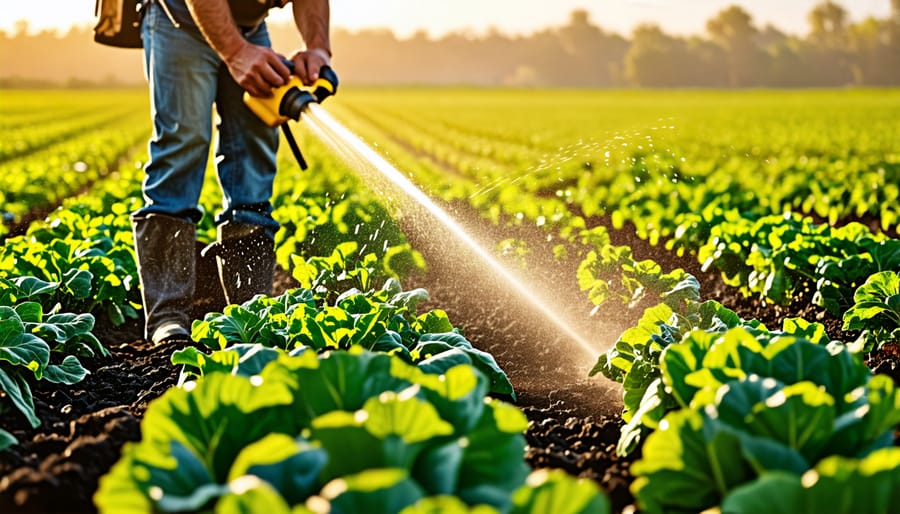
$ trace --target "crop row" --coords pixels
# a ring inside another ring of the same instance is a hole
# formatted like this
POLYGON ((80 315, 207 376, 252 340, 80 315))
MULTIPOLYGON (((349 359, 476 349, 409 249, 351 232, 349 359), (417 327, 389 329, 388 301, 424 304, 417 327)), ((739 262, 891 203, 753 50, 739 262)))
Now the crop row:
POLYGON ((538 513, 549 507, 560 513, 608 513, 608 503, 592 483, 574 480, 561 473, 532 475, 527 485, 523 432, 528 423, 520 411, 500 401, 486 398, 486 379, 468 365, 455 365, 442 374, 427 373, 387 354, 358 351, 328 353, 265 351, 251 345, 213 352, 202 376, 168 392, 150 406, 143 421, 141 443, 127 443, 121 459, 102 481, 95 500, 101 512, 200 512, 214 505, 217 512, 258 511, 264 504, 271 512, 336 513, 374 512, 411 514, 421 512, 538 513))
MULTIPOLYGON (((699 511, 717 507, 723 512, 750 513, 760 510, 760 495, 779 499, 774 512, 887 512, 897 499, 900 449, 893 446, 893 430, 900 422, 900 391, 888 376, 872 374, 857 349, 830 338, 821 325, 798 319, 785 319, 782 330, 772 332, 756 320, 744 320, 714 300, 700 303, 698 296, 684 297, 674 309, 664 304, 646 310, 638 325, 624 332, 613 348, 601 356, 593 371, 624 384, 623 428, 617 450, 623 456, 641 449, 641 455, 631 469, 636 478, 632 488, 640 507, 648 513, 699 511), (835 490, 846 494, 838 502, 835 490)), ((894 286, 900 286, 900 280, 893 274, 894 286)))
MULTIPOLYGON (((637 327, 625 333, 594 370, 624 383, 626 394, 621 453, 643 447, 633 491, 647 512, 720 508, 722 512, 757 512, 758 494, 783 497, 781 512, 811 512, 834 503, 833 492, 860 487, 858 506, 875 511, 893 501, 900 458, 890 446, 900 395, 885 377, 871 377, 858 352, 896 337, 900 326, 900 280, 893 269, 896 242, 856 224, 838 230, 799 216, 766 216, 769 205, 761 201, 749 215, 728 203, 733 198, 747 202, 746 193, 729 181, 720 202, 708 205, 713 220, 661 230, 667 216, 707 215, 698 205, 687 212, 681 198, 705 182, 679 168, 673 152, 645 158, 652 145, 644 139, 616 166, 619 149, 602 158, 594 150, 557 168, 542 166, 522 179, 504 177, 516 169, 502 159, 526 159, 528 135, 502 134, 512 152, 465 148, 491 136, 491 122, 473 123, 473 137, 465 134, 467 112, 446 122, 455 143, 429 142, 428 117, 405 128, 415 110, 394 118, 361 109, 351 111, 350 124, 406 170, 448 198, 466 198, 492 218, 545 227, 561 259, 570 254, 580 261, 578 281, 599 307, 612 299, 647 310, 637 327), (588 227, 586 215, 611 213, 615 224, 634 223, 646 238, 667 237, 720 267, 736 285, 767 296, 813 286, 836 294, 818 297, 863 335, 853 346, 830 340, 819 325, 788 319, 782 331, 771 331, 713 302, 701 303, 698 280, 680 270, 668 271, 652 261, 634 261, 629 247, 612 245, 605 227, 588 227), (619 194, 620 208, 590 211, 585 189, 607 200, 619 194), (843 283, 849 267, 869 270, 843 283), (447 176, 453 162, 475 163, 447 176), (809 279, 826 271, 823 261, 832 266, 827 280, 809 279), (781 279, 769 268, 782 262, 781 279), (743 268, 718 263, 739 259, 743 268), (674 194, 663 182, 681 185, 674 194)), ((415 313, 424 291, 403 292, 392 278, 424 265, 377 203, 316 143, 309 141, 318 171, 306 175, 286 165, 277 186, 275 215, 287 228, 278 235, 279 261, 303 287, 276 298, 258 298, 195 322, 193 338, 212 351, 184 350, 173 358, 186 367, 181 388, 171 390, 148 410, 142 443, 130 446, 97 495, 101 509, 188 511, 210 508, 235 511, 264 502, 275 511, 300 511, 469 512, 467 504, 485 503, 502 512, 532 512, 550 498, 571 497, 570 512, 603 512, 605 505, 594 489, 559 476, 535 488, 524 485, 521 413, 499 401, 484 402, 486 392, 512 394, 511 386, 490 356, 476 350, 440 311, 415 313), (222 442, 216 427, 251 425, 263 419, 261 432, 238 430, 248 440, 222 442), (368 363, 390 372, 353 389, 359 395, 347 400, 344 379, 374 374, 368 363), (333 405, 310 399, 303 389, 330 391, 333 405), (487 463, 505 471, 503 479, 490 471, 487 463), (470 488, 470 475, 486 487, 470 488), (492 440, 491 452, 478 445, 492 440)), ((128 316, 136 278, 111 256, 131 257, 128 217, 140 184, 132 177, 123 181, 132 200, 121 203, 121 190, 57 212, 48 225, 35 225, 26 238, 11 240, 0 261, 10 299, 32 302, 18 282, 47 285, 47 297, 73 311, 128 316), (125 295, 93 304, 102 287, 125 295), (55 275, 25 279, 19 266, 55 275)), ((15 312, 22 324, 43 322, 31 304, 15 312)), ((538 139, 548 144, 567 132, 553 127, 538 139)), ((215 206, 216 192, 207 188, 202 201, 207 212, 215 206)), ((212 238, 212 222, 208 216, 201 223, 202 238, 212 238)), ((18 363, 20 373, 35 371, 31 361, 18 363)))
POLYGON ((105 91, 68 91, 64 93, 57 91, 48 91, 6 90, 3 97, 10 100, 0 105, 0 130, 5 132, 53 124, 62 121, 66 122, 83 117, 90 117, 96 114, 120 108, 138 109, 146 106, 146 93, 137 90, 105 91))
POLYGON ((7 232, 7 224, 16 222, 20 217, 37 209, 52 206, 119 167, 120 161, 145 142, 149 132, 142 120, 146 116, 141 109, 122 108, 117 112, 102 111, 98 114, 50 123, 49 127, 29 128, 34 137, 20 141, 6 140, 10 144, 17 145, 0 165, 4 171, 0 176, 0 203, 3 219, 0 236, 7 232))
MULTIPOLYGON (((695 253, 703 266, 720 269, 728 283, 771 303, 786 304, 801 296, 841 318, 854 303, 855 291, 879 271, 900 271, 900 242, 855 223, 838 229, 798 214, 782 214, 782 209, 796 209, 835 221, 851 216, 875 215, 885 229, 895 225, 900 166, 890 148, 881 143, 883 135, 868 134, 865 146, 874 150, 870 155, 828 155, 816 140, 804 141, 806 150, 823 153, 814 160, 802 155, 803 167, 784 157, 777 138, 765 148, 754 147, 760 159, 749 156, 696 162, 675 156, 694 151, 692 139, 673 140, 674 131, 662 131, 661 139, 676 150, 668 150, 652 137, 633 139, 617 136, 608 144, 597 148, 581 147, 582 155, 562 147, 557 166, 536 160, 523 165, 529 154, 518 151, 520 144, 507 142, 509 129, 504 123, 506 140, 493 143, 495 148, 511 147, 513 154, 483 152, 482 133, 496 121, 486 114, 470 136, 464 128, 437 133, 452 118, 439 107, 416 105, 419 110, 380 105, 385 99, 366 96, 367 106, 339 111, 365 138, 376 140, 399 166, 419 170, 420 181, 449 199, 464 198, 495 222, 522 223, 525 219, 565 241, 592 239, 600 244, 580 251, 579 281, 598 307, 612 296, 608 291, 629 283, 624 289, 639 290, 648 282, 617 275, 620 268, 628 273, 637 263, 629 262, 629 249, 612 247, 604 239, 585 236, 585 227, 597 215, 608 215, 616 229, 632 223, 638 234, 656 244, 664 237, 669 250, 695 253), (849 169, 858 170, 850 182, 843 175, 849 169), (755 164, 769 152, 774 156, 761 165, 755 164), (446 180, 448 166, 455 175, 450 183, 446 180), (759 166, 761 173, 748 171, 759 166)), ((884 327, 889 334, 897 325, 888 320, 884 327)), ((630 294, 619 295, 629 304, 635 300, 630 294)))
MULTIPOLYGON (((491 356, 474 348, 440 309, 418 314, 415 306, 428 296, 423 290, 402 292, 394 278, 424 265, 376 203, 343 176, 338 164, 312 145, 318 173, 302 175, 286 165, 277 186, 275 215, 286 229, 279 233, 279 259, 303 287, 274 298, 260 296, 243 305, 233 305, 194 323, 193 338, 211 349, 206 354, 192 347, 176 353, 172 361, 185 366, 181 385, 150 405, 142 427, 142 444, 127 446, 119 463, 103 481, 96 500, 101 511, 192 511, 210 507, 229 512, 264 502, 277 512, 308 508, 310 512, 427 512, 439 507, 443 512, 470 512, 470 504, 485 512, 538 513, 550 502, 558 512, 607 512, 608 503, 594 484, 574 480, 558 472, 528 475, 523 434, 528 422, 517 408, 486 397, 487 393, 514 396, 510 383, 491 356), (229 437, 214 436, 216 429, 227 426, 229 437), (307 393, 318 386, 323 394, 307 393)), ((21 312, 23 328, 10 334, 44 333, 25 323, 45 309, 76 309, 89 339, 95 313, 117 323, 137 314, 136 281, 129 215, 139 201, 138 171, 126 166, 111 180, 98 182, 90 194, 66 202, 45 221, 32 224, 26 235, 9 239, 0 258, 3 280, 11 318, 21 312)), ((35 379, 59 376, 59 366, 48 365, 49 350, 36 359, 0 363, 0 371, 16 363, 21 376, 33 372, 35 379)), ((85 346, 76 339, 55 342, 57 355, 66 355, 63 346, 85 346)), ((202 203, 207 211, 213 208, 215 192, 204 192, 202 203)), ((202 237, 210 238, 211 222, 207 215, 201 224, 202 237)), ((0 433, 6 445, 15 443, 7 433, 0 433)), ((39 422, 27 404, 22 412, 39 422)))
POLYGON ((80 115, 67 119, 28 125, 4 131, 6 137, 0 144, 0 162, 4 162, 14 158, 22 157, 39 149, 52 150, 49 146, 61 142, 76 139, 84 135, 89 135, 97 129, 106 126, 115 125, 115 121, 139 110, 137 109, 124 109, 118 112, 101 111, 84 115, 80 115))
MULTIPOLYGON (((364 96, 365 103, 349 103, 354 112, 365 112, 365 117, 386 134, 391 134, 420 153, 444 163, 472 162, 491 155, 493 162, 477 161, 486 166, 456 166, 458 172, 480 182, 513 174, 519 183, 548 166, 586 215, 609 214, 618 220, 630 221, 649 238, 671 237, 681 225, 679 215, 698 212, 704 207, 752 213, 759 217, 791 210, 817 215, 832 222, 849 217, 870 215, 878 218, 885 230, 897 225, 898 157, 890 144, 897 132, 871 104, 866 111, 874 117, 861 134, 850 132, 847 109, 826 103, 822 113, 796 113, 798 121, 778 119, 783 125, 795 127, 798 132, 785 135, 785 128, 762 122, 766 134, 758 127, 743 133, 740 142, 733 139, 735 120, 702 120, 697 127, 678 127, 675 122, 642 130, 622 130, 617 133, 600 132, 609 119, 581 126, 579 137, 567 137, 568 131, 534 125, 555 118, 542 110, 532 121, 516 128, 525 142, 529 136, 556 144, 551 154, 521 151, 521 143, 507 143, 482 134, 489 129, 508 135, 510 117, 518 115, 508 103, 496 108, 482 104, 464 114, 480 113, 477 120, 457 130, 441 130, 473 101, 462 92, 436 105, 399 100, 402 110, 394 105, 394 95, 364 96), (830 131, 815 131, 825 120, 836 124, 830 131), (492 149, 488 155, 483 149, 490 145, 492 149), (511 155, 502 151, 509 146, 511 155)), ((529 109, 527 101, 518 108, 529 109)), ((577 113, 562 109, 565 115, 577 113)))
MULTIPOLYGON (((705 183, 716 187, 714 194, 724 193, 728 202, 744 199, 747 203, 733 206, 761 215, 778 214, 790 208, 837 219, 866 214, 878 215, 887 228, 894 226, 896 191, 897 157, 891 145, 897 129, 868 97, 859 98, 861 114, 847 112, 835 97, 815 98, 822 103, 820 112, 803 112, 785 102, 781 107, 791 109, 796 121, 779 119, 752 124, 748 121, 739 141, 733 138, 735 119, 723 116, 697 121, 700 114, 672 108, 662 109, 657 113, 677 115, 697 124, 679 126, 674 119, 656 119, 649 130, 608 129, 618 113, 575 127, 562 128, 550 122, 565 115, 578 120, 583 106, 535 106, 499 102, 499 107, 477 103, 464 93, 450 93, 440 102, 425 103, 425 99, 398 95, 363 96, 364 101, 341 99, 391 134, 397 130, 401 140, 432 157, 427 148, 454 148, 457 154, 452 159, 485 156, 478 141, 488 129, 508 134, 511 119, 523 121, 515 130, 522 134, 519 141, 540 140, 549 145, 561 180, 580 180, 570 192, 587 213, 612 213, 623 208, 624 219, 641 221, 637 216, 626 216, 628 208, 661 208, 675 201, 671 208, 638 225, 639 230, 648 225, 663 237, 674 233, 675 214, 698 211, 697 206, 710 203, 694 194, 682 194, 679 183, 689 188, 705 183), (475 117, 457 131, 438 130, 462 116, 475 117), (859 116, 870 118, 864 133, 855 133, 848 128, 859 116), (643 193, 662 201, 640 202, 643 193), (529 122, 522 119, 522 109, 531 114, 529 122), (829 131, 814 130, 827 124, 833 125, 829 131), (578 136, 570 136, 573 129, 580 131, 578 136), (592 173, 581 173, 589 165, 592 173), (887 210, 872 212, 873 207, 887 210)), ((494 140, 492 154, 501 165, 512 165, 517 177, 538 171, 540 159, 532 159, 529 167, 520 165, 522 157, 505 158, 499 148, 521 148, 521 144, 494 140)), ((747 109, 731 106, 728 97, 717 99, 724 112, 740 117, 759 116, 747 109)), ((618 111, 630 106, 645 107, 639 99, 624 97, 618 111)), ((506 173, 510 169, 503 166, 478 170, 483 174, 506 173)), ((624 119, 621 127, 635 126, 635 121, 624 119)), ((778 100, 760 99, 778 108, 778 100)))
MULTIPOLYGON (((679 203, 696 200, 696 195, 671 195, 680 182, 704 182, 717 187, 747 201, 747 211, 763 215, 795 210, 833 219, 872 214, 889 229, 896 224, 896 192, 898 156, 892 143, 898 137, 895 119, 898 109, 896 94, 863 92, 840 95, 829 93, 805 95, 806 106, 774 94, 672 94, 672 101, 685 102, 679 107, 655 94, 622 94, 572 93, 569 98, 548 100, 539 94, 448 91, 438 103, 423 93, 405 91, 401 94, 369 93, 339 99, 369 119, 427 153, 428 147, 456 148, 458 159, 484 156, 487 145, 500 167, 479 169, 481 175, 502 175, 511 164, 517 177, 538 171, 545 156, 547 166, 558 167, 560 180, 582 180, 571 192, 590 212, 610 213, 629 206, 643 208, 638 193, 658 195, 666 205, 675 201, 675 212, 693 212, 702 201, 685 210, 679 203), (590 165, 591 174, 581 173, 580 165, 590 165), (537 151, 539 155, 528 162, 521 161, 537 151), (507 147, 513 150, 511 158, 504 152, 507 147)), ((667 236, 665 224, 654 223, 661 236, 667 236)), ((674 222, 674 216, 662 216, 650 221, 674 222)))
MULTIPOLYGON (((795 208, 834 222, 849 216, 874 215, 885 229, 896 225, 896 158, 883 147, 865 156, 822 156, 807 167, 788 161, 790 173, 770 165, 769 176, 752 173, 753 157, 707 161, 694 171, 672 152, 656 152, 652 138, 639 140, 636 149, 623 150, 607 146, 598 162, 589 156, 559 165, 557 190, 542 164, 534 164, 534 177, 502 179, 516 163, 491 163, 502 151, 486 155, 477 142, 481 136, 448 131, 448 142, 426 128, 436 120, 429 109, 373 114, 369 105, 344 111, 347 121, 403 168, 417 169, 420 182, 450 199, 463 198, 497 222, 536 224, 561 241, 582 243, 578 281, 599 307, 612 298, 647 308, 637 326, 625 332, 612 350, 603 355, 593 371, 623 383, 625 406, 619 452, 624 455, 643 450, 632 470, 637 479, 631 489, 645 512, 693 512, 710 509, 726 512, 760 512, 760 495, 779 499, 776 512, 887 512, 896 498, 900 452, 892 447, 900 396, 890 378, 875 375, 863 364, 862 354, 900 338, 900 243, 855 222, 839 228, 780 210, 795 208), (587 228, 583 216, 609 215, 616 228, 631 222, 653 245, 666 236, 669 249, 695 252, 705 268, 718 267, 730 284, 777 304, 801 297, 844 319, 844 329, 862 333, 851 345, 831 340, 822 326, 799 319, 785 320, 782 331, 770 331, 756 321, 745 321, 717 302, 700 302, 699 282, 679 269, 666 273, 653 261, 634 262, 629 247, 611 245, 605 227, 587 228), (840 172, 850 165, 861 180, 847 181, 840 172), (855 491, 838 499, 835 491, 855 491), (758 191, 775 192, 763 200, 758 191), (442 180, 452 171, 453 184, 442 180)), ((635 142, 620 138, 622 149, 635 142)))

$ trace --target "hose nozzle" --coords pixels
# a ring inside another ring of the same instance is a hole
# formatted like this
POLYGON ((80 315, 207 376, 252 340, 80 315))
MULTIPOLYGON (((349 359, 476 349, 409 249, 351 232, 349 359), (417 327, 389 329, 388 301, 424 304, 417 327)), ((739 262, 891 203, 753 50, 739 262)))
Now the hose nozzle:
MULTIPOLYGON (((288 83, 272 90, 272 95, 267 98, 255 97, 248 93, 244 93, 244 102, 258 117, 268 125, 273 127, 281 125, 290 119, 297 121, 306 107, 310 102, 320 103, 337 92, 338 76, 330 66, 323 66, 320 70, 320 77, 307 89, 296 75, 292 75, 288 83)), ((293 73, 293 65, 288 60, 286 63, 293 73)))
POLYGON ((293 75, 294 69, 293 63, 285 60, 285 64, 290 68, 292 75, 288 83, 273 90, 271 96, 267 98, 255 97, 246 92, 243 98, 246 105, 265 123, 271 127, 281 126, 287 141, 301 169, 306 170, 307 164, 286 122, 291 119, 299 121, 301 114, 311 102, 320 103, 337 92, 338 76, 330 66, 324 66, 320 69, 319 77, 310 88, 306 88, 297 76, 293 75))

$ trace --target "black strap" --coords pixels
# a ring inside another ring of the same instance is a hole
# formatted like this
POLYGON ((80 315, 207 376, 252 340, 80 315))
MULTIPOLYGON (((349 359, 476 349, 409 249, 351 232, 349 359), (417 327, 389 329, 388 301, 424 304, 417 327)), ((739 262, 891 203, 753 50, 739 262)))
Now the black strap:
POLYGON ((287 122, 286 122, 281 125, 282 130, 295 158, 300 166, 301 170, 307 170, 308 166, 295 140, 287 122))

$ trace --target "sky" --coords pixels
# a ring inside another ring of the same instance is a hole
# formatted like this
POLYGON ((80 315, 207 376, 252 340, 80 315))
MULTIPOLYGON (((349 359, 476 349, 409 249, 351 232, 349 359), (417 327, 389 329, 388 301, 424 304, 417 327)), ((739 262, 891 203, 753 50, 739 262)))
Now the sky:
MULTIPOLYGON (((628 35, 634 26, 643 22, 654 22, 671 34, 699 34, 704 32, 705 21, 727 6, 734 4, 740 5, 752 14, 757 27, 770 23, 788 33, 804 35, 807 31, 806 15, 820 0, 331 0, 332 26, 356 30, 364 28, 387 27, 403 38, 423 29, 432 36, 440 36, 453 31, 468 30, 480 35, 492 27, 508 34, 527 34, 544 27, 564 25, 573 9, 586 9, 590 14, 591 20, 605 29, 628 35)), ((0 0, 0 29, 11 33, 17 20, 26 19, 34 30, 50 29, 65 30, 73 24, 91 24, 95 0, 42 0, 38 1, 0 0)), ((850 14, 852 20, 857 21, 872 16, 883 18, 890 14, 890 0, 837 0, 850 14)), ((275 20, 290 20, 290 8, 273 11, 271 18, 275 20)))

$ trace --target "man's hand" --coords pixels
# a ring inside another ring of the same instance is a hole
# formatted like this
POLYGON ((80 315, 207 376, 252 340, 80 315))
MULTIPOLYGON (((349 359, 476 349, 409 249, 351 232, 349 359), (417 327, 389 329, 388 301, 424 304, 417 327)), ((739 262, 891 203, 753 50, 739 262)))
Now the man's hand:
POLYGON ((187 5, 193 17, 205 38, 226 64, 231 75, 240 86, 254 96, 267 97, 271 95, 271 89, 285 84, 290 76, 290 71, 282 61, 282 57, 270 49, 249 43, 241 34, 234 21, 227 0, 187 0, 187 5))
POLYGON ((246 42, 233 55, 222 56, 230 73, 235 80, 244 90, 257 97, 269 97, 273 88, 284 85, 290 78, 290 70, 282 61, 282 57, 271 49, 246 42))
POLYGON ((294 20, 308 50, 294 53, 291 58, 295 66, 295 73, 305 85, 309 86, 318 79, 321 67, 330 64, 331 55, 329 30, 330 24, 330 11, 329 0, 292 0, 294 20))
POLYGON ((320 69, 324 66, 330 66, 330 56, 328 51, 320 48, 314 48, 309 50, 296 52, 291 56, 291 60, 294 64, 294 74, 298 76, 303 83, 308 86, 315 82, 319 77, 320 69))

